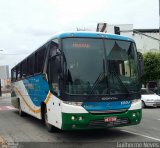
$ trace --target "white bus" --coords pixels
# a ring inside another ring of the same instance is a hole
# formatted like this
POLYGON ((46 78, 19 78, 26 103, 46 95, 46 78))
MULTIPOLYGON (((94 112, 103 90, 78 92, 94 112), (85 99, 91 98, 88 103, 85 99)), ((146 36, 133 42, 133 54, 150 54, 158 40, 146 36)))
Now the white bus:
POLYGON ((25 113, 29 114, 37 118, 45 121, 46 126, 49 131, 56 131, 57 129, 68 130, 76 130, 95 129, 124 126, 139 124, 142 116, 140 90, 141 86, 140 81, 140 64, 137 54, 135 43, 133 40, 127 37, 102 33, 84 32, 67 32, 56 35, 50 40, 14 67, 11 69, 12 85, 12 105, 19 109, 19 114, 21 117, 25 113))

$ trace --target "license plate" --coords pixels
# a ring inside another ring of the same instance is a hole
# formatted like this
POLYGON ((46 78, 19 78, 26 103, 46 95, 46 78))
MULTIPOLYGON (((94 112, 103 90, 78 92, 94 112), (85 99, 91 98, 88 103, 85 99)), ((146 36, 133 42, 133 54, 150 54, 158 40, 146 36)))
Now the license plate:
POLYGON ((113 122, 117 120, 117 117, 108 117, 104 119, 104 122, 113 122))

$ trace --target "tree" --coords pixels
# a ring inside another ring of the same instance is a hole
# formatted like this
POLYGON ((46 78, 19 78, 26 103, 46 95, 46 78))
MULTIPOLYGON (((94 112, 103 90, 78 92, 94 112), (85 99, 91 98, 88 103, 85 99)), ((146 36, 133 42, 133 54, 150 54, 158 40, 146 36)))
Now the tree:
POLYGON ((157 53, 150 52, 143 54, 144 64, 144 73, 142 77, 142 82, 145 84, 150 81, 154 81, 160 79, 160 53, 157 53))

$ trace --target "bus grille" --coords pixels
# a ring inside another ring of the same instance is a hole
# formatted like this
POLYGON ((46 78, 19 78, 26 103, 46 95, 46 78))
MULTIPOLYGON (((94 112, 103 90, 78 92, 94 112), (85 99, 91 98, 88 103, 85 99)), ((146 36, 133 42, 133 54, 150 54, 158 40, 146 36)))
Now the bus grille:
POLYGON ((88 111, 92 114, 106 114, 106 113, 108 114, 115 113, 113 114, 117 113, 115 114, 119 113, 123 113, 129 110, 127 109, 121 109, 119 110, 107 110, 93 111, 88 111))
POLYGON ((116 121, 112 122, 107 122, 109 123, 103 121, 105 120, 101 119, 103 120, 94 120, 89 122, 88 127, 89 128, 101 128, 112 127, 121 125, 125 125, 129 123, 128 118, 125 118, 121 119, 117 119, 116 121))

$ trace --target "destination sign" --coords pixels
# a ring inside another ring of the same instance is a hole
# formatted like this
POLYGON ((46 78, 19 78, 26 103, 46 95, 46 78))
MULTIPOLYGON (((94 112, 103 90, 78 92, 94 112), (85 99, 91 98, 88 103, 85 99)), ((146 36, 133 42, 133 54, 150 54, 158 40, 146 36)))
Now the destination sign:
POLYGON ((90 44, 86 43, 74 43, 72 44, 74 48, 90 48, 92 46, 90 44))

